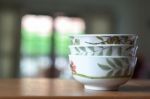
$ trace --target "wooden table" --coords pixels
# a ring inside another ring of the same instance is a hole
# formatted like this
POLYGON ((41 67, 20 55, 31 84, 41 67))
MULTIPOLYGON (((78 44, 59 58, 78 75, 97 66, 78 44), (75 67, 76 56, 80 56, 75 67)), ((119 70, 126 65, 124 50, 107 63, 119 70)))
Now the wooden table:
POLYGON ((46 79, 40 78, 42 79, 36 79, 33 78, 29 79, 1 79, 0 82, 0 99, 46 99, 63 98, 67 99, 71 98, 78 99, 76 98, 89 99, 93 99, 97 98, 102 99, 150 99, 150 80, 132 80, 127 83, 121 87, 120 87, 118 91, 101 91, 85 90, 83 87, 83 85, 73 80, 69 80, 53 79, 46 79))

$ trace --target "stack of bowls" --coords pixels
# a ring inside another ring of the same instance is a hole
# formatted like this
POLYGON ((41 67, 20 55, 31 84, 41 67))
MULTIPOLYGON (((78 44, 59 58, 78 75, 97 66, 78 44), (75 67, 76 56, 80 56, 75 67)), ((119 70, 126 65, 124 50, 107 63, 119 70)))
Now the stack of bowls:
POLYGON ((120 86, 126 82, 132 77, 137 59, 136 54, 138 48, 136 44, 138 36, 134 34, 86 34, 84 35, 74 35, 70 36, 72 43, 73 44, 69 46, 70 52, 69 57, 69 61, 71 69, 74 79, 78 81, 83 84, 86 89, 101 90, 115 90, 119 88, 119 86, 120 86))

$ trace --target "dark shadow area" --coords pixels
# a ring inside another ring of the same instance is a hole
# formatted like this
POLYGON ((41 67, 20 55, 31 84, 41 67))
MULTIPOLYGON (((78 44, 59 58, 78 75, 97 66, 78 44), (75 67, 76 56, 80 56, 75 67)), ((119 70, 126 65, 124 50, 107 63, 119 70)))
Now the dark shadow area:
POLYGON ((137 86, 123 86, 119 88, 118 91, 125 92, 150 92, 150 86, 145 86, 141 87, 137 86))

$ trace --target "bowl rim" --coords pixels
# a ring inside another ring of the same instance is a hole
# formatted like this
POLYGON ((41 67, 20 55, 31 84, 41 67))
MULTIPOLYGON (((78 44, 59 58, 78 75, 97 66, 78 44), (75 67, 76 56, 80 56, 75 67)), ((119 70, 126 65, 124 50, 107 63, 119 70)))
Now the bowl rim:
POLYGON ((102 46, 107 47, 107 46, 114 47, 118 47, 122 46, 120 47, 124 46, 135 47, 139 47, 137 45, 125 44, 100 44, 96 45, 69 45, 69 47, 102 47, 100 46, 104 47, 102 46))
POLYGON ((71 37, 81 37, 94 36, 139 36, 136 34, 74 34, 72 35, 68 35, 71 37))
POLYGON ((138 58, 135 56, 96 56, 84 55, 72 55, 70 54, 67 56, 72 57, 89 57, 93 58, 91 57, 104 58, 138 58))

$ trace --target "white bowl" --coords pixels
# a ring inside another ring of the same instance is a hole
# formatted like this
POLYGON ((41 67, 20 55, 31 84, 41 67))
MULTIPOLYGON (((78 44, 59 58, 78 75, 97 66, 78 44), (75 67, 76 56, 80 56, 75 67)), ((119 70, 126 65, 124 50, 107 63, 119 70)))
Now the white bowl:
POLYGON ((116 56, 117 57, 109 56, 87 56, 73 55, 69 55, 69 59, 70 65, 74 79, 84 84, 85 88, 89 89, 98 90, 113 90, 118 89, 119 85, 120 86, 129 80, 132 76, 137 58, 136 57, 132 57, 116 56))
POLYGON ((85 46, 79 45, 70 45, 69 47, 71 56, 72 55, 87 55, 96 56, 94 55, 99 56, 135 56, 138 48, 139 47, 131 45, 117 44, 112 44, 114 45, 110 44, 107 44, 103 45, 89 45, 85 46))
POLYGON ((106 44, 128 44, 135 45, 138 37, 136 34, 84 34, 82 35, 71 35, 70 38, 71 36, 72 45, 91 45, 106 44))

